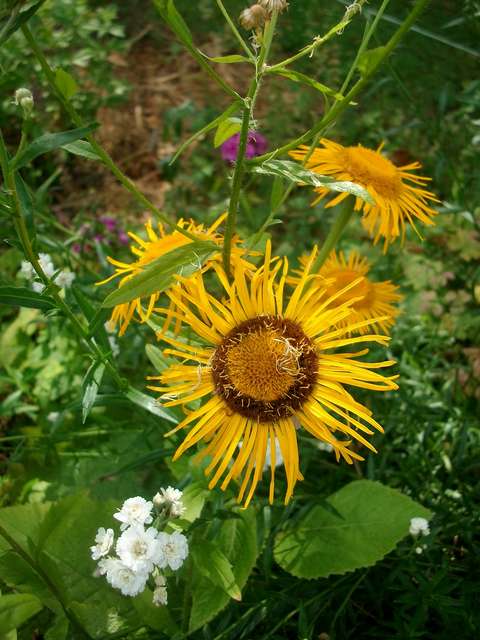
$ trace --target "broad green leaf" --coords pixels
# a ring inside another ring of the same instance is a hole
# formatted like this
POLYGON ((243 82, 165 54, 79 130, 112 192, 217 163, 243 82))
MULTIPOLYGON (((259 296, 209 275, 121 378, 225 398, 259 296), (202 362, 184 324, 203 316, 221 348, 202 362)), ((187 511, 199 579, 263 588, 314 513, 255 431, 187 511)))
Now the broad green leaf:
POLYGON ((40 309, 46 311, 56 307, 54 300, 46 296, 24 287, 20 287, 0 286, 0 304, 22 307, 40 309))
POLYGON ((70 143, 62 145, 61 148, 74 155, 80 156, 89 159, 93 160, 102 161, 91 145, 88 141, 81 140, 77 140, 77 141, 70 143))
POLYGON ((322 187, 335 192, 345 192, 362 199, 370 204, 376 204, 368 191, 362 186, 352 182, 346 181, 335 181, 330 177, 320 175, 306 169, 298 163, 293 161, 271 160, 267 160, 257 167, 253 167, 253 171, 260 174, 279 176, 300 184, 308 185, 316 187, 322 187))
POLYGON ((251 63, 251 60, 245 56, 237 54, 228 55, 224 56, 210 57, 202 52, 199 53, 203 56, 210 61, 213 62, 225 64, 229 64, 243 62, 251 63))
POLYGON ((105 364, 101 362, 94 362, 88 370, 82 383, 83 392, 82 405, 82 421, 84 424, 93 405, 98 392, 99 387, 101 384, 105 370, 105 364))
POLYGON ((385 46, 381 46, 374 49, 368 50, 363 52, 358 61, 357 66, 358 69, 363 76, 369 75, 375 68, 379 62, 385 55, 385 46))
POLYGON ((55 73, 55 83, 58 89, 67 100, 68 100, 76 94, 78 90, 78 86, 74 78, 67 72, 60 68, 58 68, 55 73))
POLYGON ((2 20, 0 27, 0 48, 5 43, 7 39, 35 14, 45 1, 46 0, 40 0, 39 2, 32 4, 23 10, 19 9, 19 11, 10 11, 10 15, 2 20))
POLYGON ((40 611, 43 607, 41 602, 36 596, 29 594, 9 594, 0 596, 0 630, 5 633, 18 628, 26 621, 40 611))
POLYGON ((282 568, 295 576, 303 578, 316 578, 353 571, 359 568, 373 565, 394 549, 398 542, 408 534, 411 518, 419 516, 430 519, 431 512, 400 492, 373 481, 359 480, 350 483, 326 499, 328 506, 316 506, 290 528, 278 534, 275 543, 274 558, 282 568))
POLYGON ((341 100, 345 97, 340 93, 304 74, 290 69, 279 68, 272 70, 272 73, 285 77, 295 82, 301 83, 310 86, 327 96, 333 97, 337 100, 341 100))
MULTIPOLYGON (((219 530, 212 533, 213 523, 198 527, 195 531, 190 548, 197 544, 201 547, 205 540, 212 538, 216 547, 229 560, 238 589, 243 588, 255 564, 258 555, 255 512, 251 509, 243 510, 235 509, 231 512, 238 517, 233 517, 223 522, 219 530)), ((230 598, 222 588, 213 584, 211 580, 200 573, 193 564, 193 572, 190 586, 191 590, 192 605, 190 613, 189 630, 191 632, 202 627, 217 615, 229 602, 230 598)))
POLYGON ((193 142, 218 126, 223 121, 233 114, 241 107, 241 103, 239 101, 235 101, 220 115, 186 140, 179 148, 172 158, 169 164, 173 164, 188 146, 193 142))
POLYGON ((70 636, 69 635, 69 622, 68 618, 64 615, 58 615, 55 619, 53 624, 50 626, 45 635, 45 640, 68 640, 70 636))
POLYGON ((168 409, 163 408, 154 398, 137 390, 132 387, 129 387, 125 394, 130 401, 146 410, 154 415, 161 417, 170 422, 175 423, 179 422, 178 418, 168 409))
POLYGON ((152 591, 148 587, 140 594, 132 599, 132 603, 143 623, 153 630, 161 632, 169 636, 173 636, 180 631, 178 626, 173 619, 167 607, 163 606, 158 607, 154 605, 152 601, 153 595, 152 591))
POLYGON ((164 291, 173 283, 176 274, 188 276, 197 271, 208 258, 220 249, 213 242, 203 241, 194 241, 169 252, 153 261, 139 274, 131 278, 123 285, 109 295, 104 301, 102 306, 108 308, 139 298, 164 291))
POLYGON ((13 159, 12 169, 18 169, 27 165, 37 157, 41 155, 85 137, 99 126, 96 122, 86 126, 63 132, 52 134, 48 133, 41 136, 29 144, 17 157, 13 159))
POLYGON ((194 522, 201 514, 205 501, 209 494, 209 492, 203 484, 199 482, 190 482, 183 491, 182 501, 185 508, 185 511, 183 515, 183 519, 189 522, 194 522))
POLYGON ((215 585, 219 587, 224 591, 232 598, 238 601, 241 601, 241 591, 236 583, 231 564, 216 544, 212 543, 207 540, 203 540, 201 546, 192 546, 191 553, 193 560, 198 571, 215 585))
POLYGON ((284 194, 284 187, 282 178, 278 176, 275 176, 273 181, 271 194, 270 199, 270 205, 271 211, 276 211, 280 207, 284 194))
POLYGON ((221 144, 241 130, 242 122, 240 118, 228 117, 220 122, 215 133, 214 140, 214 147, 216 148, 220 146, 221 144))

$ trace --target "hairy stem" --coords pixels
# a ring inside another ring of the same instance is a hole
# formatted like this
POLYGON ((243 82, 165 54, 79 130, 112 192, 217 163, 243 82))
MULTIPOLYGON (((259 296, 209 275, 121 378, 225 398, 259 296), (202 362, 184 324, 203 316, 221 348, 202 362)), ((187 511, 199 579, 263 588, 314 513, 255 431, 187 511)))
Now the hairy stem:
POLYGON ((223 252, 223 266, 227 277, 231 277, 231 247, 236 225, 236 221, 244 172, 245 160, 245 154, 248 138, 249 127, 252 116, 262 77, 265 71, 265 63, 269 53, 277 20, 277 13, 274 12, 271 19, 266 24, 260 53, 256 62, 255 74, 251 81, 247 95, 244 100, 240 137, 232 183, 232 186, 225 228, 223 252))

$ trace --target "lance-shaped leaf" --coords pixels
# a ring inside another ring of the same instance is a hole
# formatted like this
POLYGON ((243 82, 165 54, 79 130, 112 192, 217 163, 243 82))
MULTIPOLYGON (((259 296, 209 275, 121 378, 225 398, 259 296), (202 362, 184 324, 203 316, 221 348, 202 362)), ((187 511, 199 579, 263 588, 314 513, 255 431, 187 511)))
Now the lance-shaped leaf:
POLYGON ((14 33, 38 11, 45 0, 40 0, 39 2, 33 3, 28 3, 27 7, 22 10, 20 6, 20 2, 17 2, 15 7, 11 11, 7 11, 6 14, 2 13, 0 20, 0 46, 2 46, 10 36, 14 33))
POLYGON ((193 546, 191 550, 193 560, 199 572, 208 579, 215 585, 219 587, 232 598, 238 601, 241 601, 241 591, 237 583, 233 572, 231 563, 218 547, 218 546, 204 539, 200 547, 193 546))
POLYGON ((44 311, 50 310, 56 306, 55 301, 47 296, 42 295, 27 288, 23 287, 0 286, 0 304, 23 307, 30 308, 40 309, 44 311))
POLYGON ((205 241, 193 241, 188 244, 171 251, 153 261, 140 273, 134 276, 105 299, 103 303, 103 307, 111 308, 119 304, 125 303, 138 298, 165 291, 173 282, 176 274, 188 276, 198 270, 206 260, 219 250, 218 246, 211 242, 205 241))
POLYGON ((61 148, 65 150, 74 155, 80 156, 89 159, 93 160, 102 161, 102 159, 96 152, 88 141, 78 140, 78 141, 62 145, 61 148))
POLYGON ((215 134, 214 139, 214 147, 216 148, 220 146, 221 144, 241 130, 242 122, 241 118, 230 117, 223 120, 219 125, 215 134))
POLYGON ((399 541, 408 534, 411 519, 415 517, 430 518, 432 514, 429 510, 398 491, 369 480, 358 480, 350 483, 329 497, 325 506, 317 505, 291 527, 277 535, 274 552, 275 559, 282 568, 296 576, 304 578, 327 577, 332 574, 342 574, 363 567, 372 566, 395 548, 399 541))
POLYGON ((298 163, 293 161, 279 160, 267 160, 259 166, 254 166, 251 170, 257 173, 282 177, 294 182, 315 187, 322 187, 335 192, 345 192, 361 199, 374 206, 375 202, 371 195, 365 188, 358 184, 348 181, 336 181, 329 177, 320 175, 310 171, 298 163))
POLYGON ((326 96, 333 97, 337 100, 341 100, 345 97, 340 93, 304 74, 290 69, 280 68, 271 68, 270 73, 282 76, 296 82, 312 87, 326 96))
POLYGON ((18 169, 27 165, 37 157, 41 155, 85 137, 99 126, 96 122, 86 126, 63 132, 52 134, 48 133, 41 136, 28 145, 13 161, 12 170, 18 169))
POLYGON ((78 86, 74 78, 67 72, 60 68, 58 68, 55 73, 55 82, 57 87, 64 97, 68 100, 76 94, 78 90, 78 86))
POLYGON ((201 55, 205 57, 208 61, 224 64, 232 64, 236 63, 243 62, 251 63, 251 60, 245 56, 237 54, 222 56, 211 57, 200 51, 201 55))

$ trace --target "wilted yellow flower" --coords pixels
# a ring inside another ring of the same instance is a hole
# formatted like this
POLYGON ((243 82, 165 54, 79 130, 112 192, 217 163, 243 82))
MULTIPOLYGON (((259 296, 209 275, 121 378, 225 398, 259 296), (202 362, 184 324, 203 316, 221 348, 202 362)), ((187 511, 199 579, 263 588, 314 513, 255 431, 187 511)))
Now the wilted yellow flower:
POLYGON ((260 4, 255 4, 241 11, 239 18, 239 21, 242 27, 247 30, 255 29, 263 26, 267 17, 266 11, 260 4))
MULTIPOLYGON (((122 262, 110 257, 106 258, 115 268, 115 273, 97 284, 101 285, 120 277, 119 288, 134 276, 139 274, 146 267, 156 259, 194 241, 177 230, 167 234, 160 222, 156 232, 150 220, 145 225, 147 236, 146 241, 132 231, 127 233, 134 242, 129 248, 137 259, 133 262, 122 262)), ((145 322, 151 315, 161 293, 153 293, 148 298, 148 302, 144 308, 141 298, 136 298, 132 301, 115 306, 109 322, 112 327, 120 325, 119 335, 123 335, 135 314, 141 322, 145 322)), ((201 224, 196 224, 193 220, 187 221, 180 219, 177 225, 195 236, 198 241, 209 241, 218 245, 220 251, 208 260, 205 266, 208 268, 212 263, 221 259, 221 250, 223 242, 223 236, 218 232, 218 228, 225 219, 226 214, 222 214, 210 227, 206 228, 201 224)), ((237 245, 239 238, 235 238, 232 247, 232 260, 242 260, 245 251, 237 245)))
MULTIPOLYGON (((356 282, 348 291, 335 299, 334 304, 356 298, 351 305, 352 315, 340 322, 338 326, 346 327, 353 322, 360 322, 364 320, 377 319, 371 326, 358 328, 357 333, 364 334, 372 331, 377 332, 388 333, 390 328, 394 323, 399 311, 394 305, 402 299, 397 287, 390 281, 375 282, 368 275, 370 268, 367 258, 362 256, 356 251, 351 251, 347 259, 342 251, 338 254, 333 250, 319 271, 320 278, 314 286, 325 287, 328 296, 332 296, 356 282)), ((304 267, 308 260, 308 256, 300 256, 300 262, 304 267)), ((290 283, 295 284, 299 281, 299 276, 291 278, 290 283)))
POLYGON ((287 299, 284 292, 288 269, 287 259, 271 261, 271 248, 268 242, 264 264, 247 277, 245 266, 238 262, 233 267, 233 283, 229 283, 220 267, 214 268, 227 297, 224 302, 207 292, 202 273, 198 272, 189 281, 191 294, 182 296, 172 289, 168 295, 182 313, 182 321, 191 327, 204 344, 188 344, 183 340, 163 337, 171 347, 164 354, 178 357, 180 361, 152 379, 161 382, 149 388, 161 393, 167 407, 183 405, 188 415, 172 432, 188 429, 187 435, 175 454, 175 460, 196 443, 205 443, 199 456, 211 456, 205 473, 212 476, 208 487, 213 488, 220 482, 223 491, 233 478, 241 481, 238 499, 248 505, 261 478, 269 442, 271 475, 269 498, 273 502, 276 443, 280 447, 287 479, 286 503, 290 500, 297 480, 303 479, 299 466, 297 428, 302 427, 316 438, 333 446, 338 461, 342 456, 348 463, 364 459, 349 447, 354 440, 375 451, 365 436, 383 428, 372 418, 371 411, 356 401, 345 387, 386 391, 398 388, 393 378, 380 376, 377 369, 391 365, 392 361, 370 363, 359 360, 366 352, 342 352, 339 348, 369 341, 384 344, 390 339, 386 336, 372 335, 348 337, 352 332, 374 324, 375 319, 355 322, 352 298, 347 293, 357 285, 356 281, 331 296, 323 289, 308 285, 319 277, 309 273, 316 253, 310 257, 291 296, 287 299), (186 409, 188 403, 202 399, 200 406, 194 410, 186 409))
MULTIPOLYGON (((377 150, 368 149, 360 145, 347 147, 326 139, 321 139, 322 148, 316 148, 304 166, 318 174, 334 177, 337 181, 350 181, 365 187, 376 203, 371 204, 356 196, 354 207, 356 211, 363 211, 362 225, 374 239, 375 244, 382 236, 384 240, 384 252, 389 244, 401 236, 403 243, 407 224, 411 225, 421 238, 414 221, 418 220, 427 225, 433 225, 432 219, 437 213, 428 202, 439 202, 435 195, 424 188, 431 178, 415 175, 412 171, 420 168, 421 164, 417 162, 398 167, 381 153, 382 144, 377 150)), ((307 145, 289 153, 294 158, 300 161, 304 160, 309 150, 307 145)), ((325 207, 333 207, 348 197, 349 193, 339 193, 325 207)), ((315 204, 331 192, 327 188, 319 187, 314 190, 320 195, 312 204, 315 204)))

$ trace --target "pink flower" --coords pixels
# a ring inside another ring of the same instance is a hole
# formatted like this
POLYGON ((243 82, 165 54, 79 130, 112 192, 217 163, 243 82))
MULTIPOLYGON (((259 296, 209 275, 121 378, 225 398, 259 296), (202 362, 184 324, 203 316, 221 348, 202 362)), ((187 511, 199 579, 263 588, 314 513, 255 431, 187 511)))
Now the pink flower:
MULTIPOLYGON (((268 145, 266 138, 261 134, 255 131, 249 131, 246 149, 244 157, 251 158, 261 155, 266 152, 268 145)), ((241 134, 237 133, 225 141, 220 148, 222 157, 226 162, 233 163, 237 160, 240 135, 241 134)))

